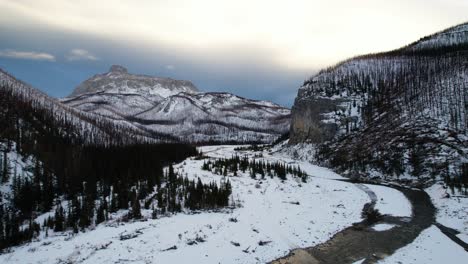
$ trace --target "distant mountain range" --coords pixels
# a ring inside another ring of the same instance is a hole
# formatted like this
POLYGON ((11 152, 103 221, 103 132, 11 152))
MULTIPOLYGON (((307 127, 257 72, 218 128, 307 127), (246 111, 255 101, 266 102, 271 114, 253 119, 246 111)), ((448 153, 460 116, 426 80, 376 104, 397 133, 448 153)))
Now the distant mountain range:
POLYGON ((78 86, 69 97, 61 99, 62 103, 85 112, 97 114, 113 120, 124 121, 149 133, 153 132, 176 140, 200 143, 207 142, 232 142, 236 143, 247 142, 271 142, 289 130, 290 120, 290 110, 270 102, 246 99, 229 93, 211 92, 201 93, 191 82, 143 75, 130 74, 123 66, 113 65, 107 73, 95 75, 78 86))
MULTIPOLYGON (((157 134, 144 131, 127 122, 111 120, 102 116, 92 113, 88 113, 68 106, 42 92, 19 80, 0 68, 0 92, 2 95, 0 102, 3 111, 1 114, 12 112, 16 112, 15 116, 5 117, 7 120, 12 119, 21 118, 26 119, 31 118, 38 127, 44 127, 43 133, 51 133, 54 128, 54 136, 62 136, 70 138, 74 144, 87 145, 123 145, 147 142, 154 143, 172 141, 172 140, 157 134), (21 108, 21 113, 13 109, 15 108, 21 108)), ((8 124, 3 126, 7 128, 8 124)))
POLYGON ((317 146, 314 158, 352 176, 374 176, 383 175, 429 177, 443 176, 457 177, 468 173, 468 23, 464 23, 423 38, 402 48, 388 52, 358 56, 321 71, 316 75, 305 81, 299 91, 292 109, 291 134, 290 143, 311 143, 317 146))

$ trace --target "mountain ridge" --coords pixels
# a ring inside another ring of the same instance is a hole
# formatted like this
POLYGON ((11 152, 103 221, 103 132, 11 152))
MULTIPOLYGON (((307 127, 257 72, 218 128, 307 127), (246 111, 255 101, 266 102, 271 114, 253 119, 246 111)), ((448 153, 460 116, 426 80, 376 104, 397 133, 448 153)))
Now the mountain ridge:
POLYGON ((406 46, 392 51, 358 56, 344 61, 321 71, 304 82, 298 91, 292 111, 291 134, 290 144, 309 142, 318 146, 315 159, 350 175, 409 175, 430 177, 438 174, 453 177, 465 173, 463 167, 468 155, 467 137, 468 95, 468 66, 466 62, 468 58, 468 23, 464 23, 423 38, 406 46), (427 159, 422 161, 421 154, 427 153, 427 159))
POLYGON ((158 142, 171 141, 171 138, 164 139, 165 135, 158 135, 137 129, 133 124, 112 121, 95 114, 84 112, 78 109, 65 105, 58 99, 50 96, 13 76, 6 71, 0 68, 0 79, 1 91, 12 100, 23 102, 37 111, 42 111, 49 112, 52 117, 59 126, 63 125, 71 128, 76 131, 78 141, 84 144, 100 144, 104 145, 123 144, 133 144, 139 142, 150 142, 154 143, 158 142))
POLYGON ((255 142, 268 143, 273 141, 289 130, 289 124, 290 110, 272 102, 249 99, 225 92, 202 92, 193 86, 186 86, 186 81, 168 82, 176 86, 164 87, 165 83, 158 82, 156 86, 147 86, 148 83, 145 78, 152 80, 158 80, 162 78, 128 74, 127 70, 121 66, 113 65, 109 72, 101 75, 96 75, 85 81, 75 89, 76 96, 71 96, 61 99, 63 103, 86 112, 94 113, 115 120, 131 123, 143 130, 172 135, 179 140, 198 143, 209 142, 231 142, 238 143, 255 142), (133 81, 132 86, 128 85, 129 81, 133 81), (117 83, 113 79, 118 79, 117 83))

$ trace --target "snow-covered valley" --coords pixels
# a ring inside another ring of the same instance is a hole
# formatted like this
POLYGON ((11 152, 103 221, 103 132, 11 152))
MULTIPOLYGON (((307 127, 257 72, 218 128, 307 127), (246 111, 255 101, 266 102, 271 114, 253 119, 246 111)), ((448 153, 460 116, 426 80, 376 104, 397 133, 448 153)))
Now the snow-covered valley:
MULTIPOLYGON (((323 242, 342 229, 361 220, 361 211, 363 204, 369 201, 369 197, 350 183, 332 180, 341 177, 328 170, 308 164, 298 163, 310 175, 306 184, 290 177, 283 183, 277 178, 261 180, 253 180, 248 174, 229 177, 233 187, 233 194, 231 198, 238 206, 233 209, 226 209, 219 212, 182 213, 153 220, 150 216, 150 210, 142 210, 148 220, 129 223, 120 223, 115 220, 100 225, 86 232, 75 235, 71 232, 59 233, 49 232, 48 237, 42 234, 39 240, 11 249, 11 252, 0 255, 0 263, 58 263, 62 262, 83 263, 185 263, 189 262, 204 263, 264 263, 285 255, 294 248, 312 246, 323 242), (136 234, 133 239, 121 240, 122 234, 136 234)), ((201 170, 203 161, 191 158, 175 166, 180 172, 187 173, 189 178, 200 177, 203 182, 218 181, 221 176, 201 170)), ((229 157, 234 154, 234 146, 201 147, 205 155, 211 157, 229 157)), ((265 153, 263 159, 274 161, 294 162, 288 158, 265 153)), ((252 157, 255 153, 243 153, 252 157)))
MULTIPOLYGON (((199 177, 204 183, 217 182, 223 177, 201 169, 206 159, 230 158, 234 155, 247 156, 252 159, 274 162, 279 161, 289 164, 299 165, 308 175, 306 183, 289 175, 283 183, 278 177, 269 177, 253 179, 249 173, 241 173, 237 176, 227 175, 232 185, 231 207, 215 211, 185 212, 172 215, 160 216, 156 219, 151 219, 151 210, 142 210, 145 220, 132 222, 123 222, 118 219, 125 213, 120 211, 112 215, 112 220, 76 234, 71 231, 63 232, 41 232, 40 237, 29 243, 11 249, 0 256, 0 263, 190 263, 265 263, 287 255, 293 249, 310 247, 323 243, 340 231, 362 220, 361 213, 364 204, 371 201, 369 195, 354 184, 342 181, 342 177, 325 168, 315 166, 307 162, 295 161, 284 155, 266 150, 256 152, 247 150, 235 151, 236 146, 208 146, 199 148, 206 158, 190 158, 174 166, 175 170, 191 179, 199 177)), ((377 197, 376 207, 386 214, 404 217, 411 217, 411 204, 400 191, 384 186, 366 185, 377 197)), ((448 246, 458 246, 442 235, 437 238, 448 246)), ((409 246, 400 254, 411 254, 413 248, 418 252, 419 246, 409 246)), ((383 226, 373 227, 378 231, 384 231, 393 227, 383 226)), ((419 242, 429 234, 424 233, 415 243, 419 242)), ((413 263, 425 263, 417 261, 417 254, 413 263)), ((438 250, 433 247, 429 250, 438 250)))
POLYGON ((79 1, 28 0, 0 2, 1 33, 0 56, 0 264, 202 263, 337 264, 468 264, 468 23, 459 5, 446 0, 432 5, 423 1, 386 1, 382 3, 323 3, 305 4, 310 1, 259 4, 218 1, 196 2, 184 1, 94 1, 84 5, 79 1))

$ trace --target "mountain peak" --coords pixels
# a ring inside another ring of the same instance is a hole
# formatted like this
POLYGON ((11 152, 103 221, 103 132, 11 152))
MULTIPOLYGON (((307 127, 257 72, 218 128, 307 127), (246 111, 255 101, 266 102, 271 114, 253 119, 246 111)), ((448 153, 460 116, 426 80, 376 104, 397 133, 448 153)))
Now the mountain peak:
POLYGON ((195 93, 199 91, 192 82, 183 80, 175 80, 169 78, 135 74, 128 73, 128 71, 125 67, 118 65, 112 65, 107 73, 97 74, 78 85, 72 93, 71 96, 77 96, 86 93, 91 93, 102 92, 122 94, 138 94, 149 98, 161 100, 171 95, 181 92, 188 92, 195 93))
POLYGON ((128 73, 128 70, 124 67, 120 65, 112 65, 109 70, 109 72, 124 73, 128 73))

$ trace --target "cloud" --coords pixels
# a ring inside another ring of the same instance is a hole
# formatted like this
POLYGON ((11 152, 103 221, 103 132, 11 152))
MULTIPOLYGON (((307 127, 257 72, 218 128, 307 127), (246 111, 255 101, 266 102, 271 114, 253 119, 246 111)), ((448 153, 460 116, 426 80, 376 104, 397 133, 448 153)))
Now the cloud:
POLYGON ((0 57, 18 59, 34 60, 55 61, 55 56, 48 53, 31 51, 19 51, 8 49, 6 50, 0 50, 0 57))
MULTIPOLYGON (((118 43, 144 45, 148 47, 163 47, 196 57, 204 57, 217 61, 218 57, 211 55, 215 52, 236 60, 239 54, 254 53, 269 54, 267 63, 278 65, 288 69, 304 70, 324 66, 355 55, 392 49, 405 45, 425 35, 466 20, 467 0, 361 0, 357 1, 341 0, 298 0, 294 1, 248 0, 235 0, 228 1, 206 0, 191 1, 183 0, 162 1, 146 0, 136 1, 88 0, 73 1, 53 0, 24 0, 10 1, 0 0, 0 25, 16 29, 20 25, 35 28, 39 25, 49 28, 95 36, 118 43)), ((248 57, 246 62, 258 61, 259 56, 248 57)))
POLYGON ((100 59, 98 58, 86 50, 82 49, 73 49, 66 55, 66 59, 70 61, 82 61, 84 60, 95 61, 100 59))
POLYGON ((175 70, 175 66, 173 65, 166 65, 165 68, 169 70, 175 70))

